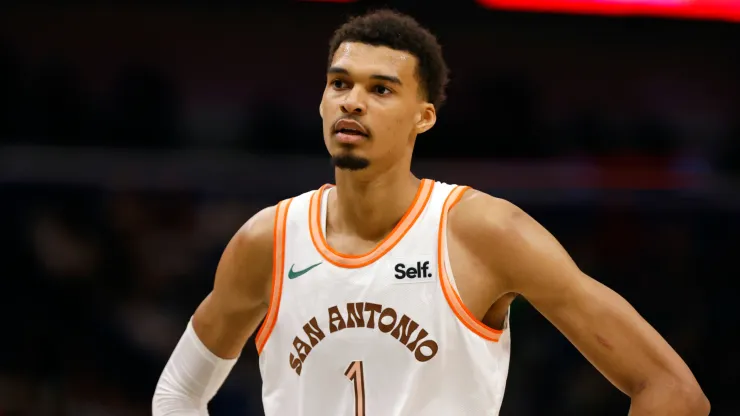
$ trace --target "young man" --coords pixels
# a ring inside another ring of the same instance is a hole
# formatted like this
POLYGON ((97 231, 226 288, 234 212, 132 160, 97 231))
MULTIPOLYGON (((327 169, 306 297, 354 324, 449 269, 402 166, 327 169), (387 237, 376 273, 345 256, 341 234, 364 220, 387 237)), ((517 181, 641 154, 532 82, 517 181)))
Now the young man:
POLYGON ((558 242, 538 223, 514 205, 469 188, 415 178, 409 170, 416 137, 432 128, 443 97, 448 73, 436 39, 411 18, 389 11, 379 11, 354 19, 338 29, 331 41, 326 86, 320 107, 326 146, 336 167, 336 183, 277 204, 258 213, 239 230, 225 249, 216 273, 214 289, 199 306, 165 368, 154 394, 153 415, 205 415, 207 405, 230 371, 248 338, 265 318, 256 338, 263 381, 263 403, 267 416, 400 415, 497 415, 502 403, 510 355, 509 304, 520 293, 551 321, 615 386, 632 398, 631 415, 708 415, 710 404, 682 359, 622 297, 581 272, 558 242))

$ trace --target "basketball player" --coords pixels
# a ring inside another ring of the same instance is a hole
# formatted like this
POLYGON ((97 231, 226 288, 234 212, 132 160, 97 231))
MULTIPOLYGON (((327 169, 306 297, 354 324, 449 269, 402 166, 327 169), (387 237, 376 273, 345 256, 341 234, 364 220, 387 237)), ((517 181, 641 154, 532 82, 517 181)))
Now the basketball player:
POLYGON ((247 340, 263 321, 256 338, 263 384, 263 405, 267 416, 416 416, 497 415, 501 406, 510 358, 509 304, 521 294, 551 322, 619 389, 631 397, 631 415, 707 415, 710 404, 686 364, 656 331, 619 295, 581 272, 555 238, 518 207, 477 190, 414 177, 409 169, 416 137, 434 127, 448 74, 436 39, 411 18, 389 11, 377 11, 349 21, 336 31, 330 45, 330 61, 320 110, 326 146, 335 165, 335 184, 281 202, 256 214, 237 232, 225 250, 216 272, 215 286, 196 311, 162 373, 153 398, 153 415, 206 415, 208 403, 231 370, 247 340))

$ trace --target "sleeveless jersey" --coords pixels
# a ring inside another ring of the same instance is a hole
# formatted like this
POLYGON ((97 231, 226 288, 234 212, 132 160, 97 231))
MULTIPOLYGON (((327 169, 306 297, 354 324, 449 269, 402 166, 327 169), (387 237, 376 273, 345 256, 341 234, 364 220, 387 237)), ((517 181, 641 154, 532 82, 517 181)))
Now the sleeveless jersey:
POLYGON ((497 415, 501 406, 507 377, 510 353, 510 334, 507 317, 504 331, 492 329, 479 322, 463 304, 458 294, 449 264, 446 242, 446 216, 451 207, 460 199, 466 188, 423 179, 412 205, 392 232, 371 251, 363 255, 344 255, 328 246, 325 235, 327 196, 332 185, 278 203, 274 232, 273 287, 269 310, 256 338, 263 386, 263 403, 266 416, 418 416, 497 415))

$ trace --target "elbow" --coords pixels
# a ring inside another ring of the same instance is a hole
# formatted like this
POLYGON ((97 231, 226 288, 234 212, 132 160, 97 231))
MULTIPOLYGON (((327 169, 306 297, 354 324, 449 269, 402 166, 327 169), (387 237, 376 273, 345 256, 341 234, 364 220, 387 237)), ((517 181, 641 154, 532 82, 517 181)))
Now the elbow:
POLYGON ((687 416, 706 416, 710 414, 711 406, 708 399, 696 381, 692 381, 684 384, 674 390, 673 398, 674 403, 678 405, 676 410, 687 416))
POLYGON ((709 415, 711 407, 710 403, 707 397, 704 393, 701 387, 693 376, 676 382, 673 396, 678 403, 680 403, 686 409, 685 414, 692 416, 704 416, 709 415))
POLYGON ((711 407, 708 399, 699 385, 695 380, 687 381, 679 381, 674 378, 671 382, 655 383, 644 383, 643 387, 631 394, 633 408, 631 414, 637 415, 650 414, 662 414, 680 416, 706 416, 710 414, 711 407))
POLYGON ((702 412, 697 414, 705 415, 709 415, 711 410, 711 405, 707 397, 702 393, 702 399, 700 411, 700 412, 702 412))
POLYGON ((689 414, 699 416, 705 416, 710 414, 711 405, 707 397, 697 384, 687 395, 687 407, 692 410, 689 414))

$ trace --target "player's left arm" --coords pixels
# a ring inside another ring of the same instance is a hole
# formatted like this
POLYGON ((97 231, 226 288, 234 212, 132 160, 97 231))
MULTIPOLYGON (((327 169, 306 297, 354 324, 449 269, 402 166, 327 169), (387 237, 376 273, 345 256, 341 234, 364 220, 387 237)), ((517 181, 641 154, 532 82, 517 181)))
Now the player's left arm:
POLYGON ((476 256, 485 264, 504 292, 521 294, 572 342, 577 349, 609 380, 623 392, 631 397, 630 415, 709 415, 710 404, 692 373, 682 359, 651 325, 620 295, 582 272, 557 240, 543 227, 523 211, 509 202, 475 191, 468 191, 458 205, 456 228, 468 234, 469 250, 478 250, 476 256))

